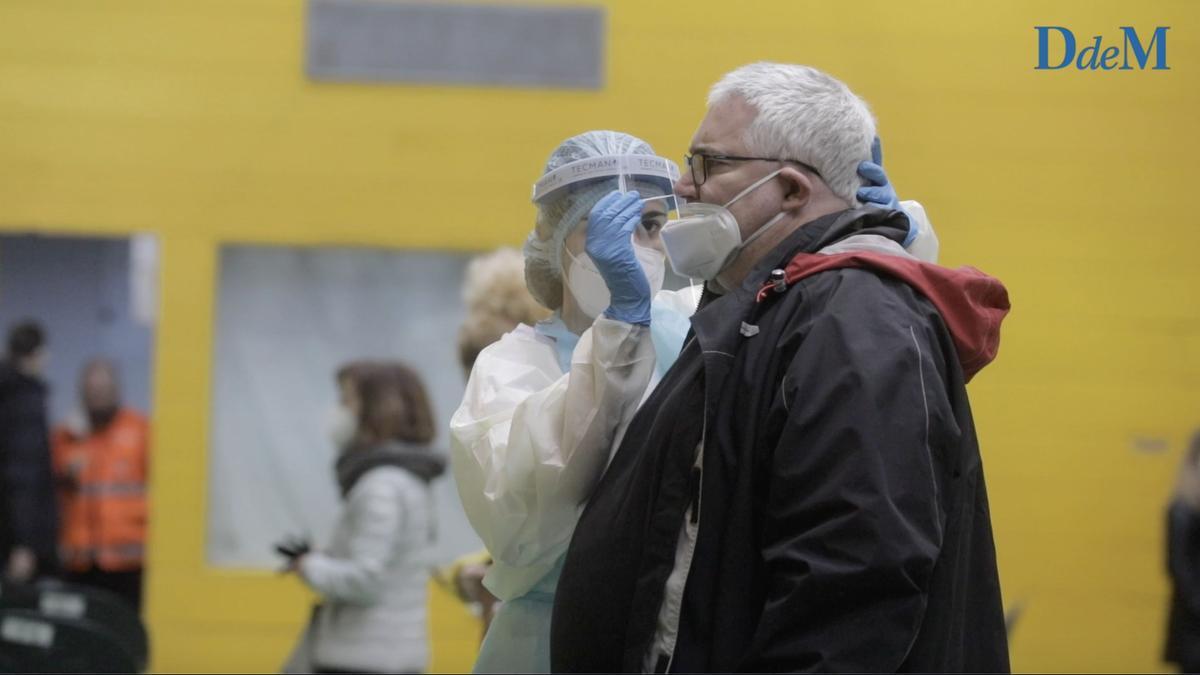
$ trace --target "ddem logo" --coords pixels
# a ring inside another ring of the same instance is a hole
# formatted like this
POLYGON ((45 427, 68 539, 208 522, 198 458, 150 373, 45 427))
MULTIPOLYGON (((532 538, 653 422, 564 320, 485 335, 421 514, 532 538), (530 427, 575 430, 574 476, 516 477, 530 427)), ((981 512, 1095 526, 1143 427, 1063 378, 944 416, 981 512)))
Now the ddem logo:
POLYGON ((1167 63, 1167 26, 1156 27, 1148 43, 1143 42, 1133 27, 1121 26, 1123 41, 1121 48, 1115 45, 1102 48, 1102 36, 1096 34, 1090 44, 1076 52, 1077 39, 1070 29, 1059 26, 1034 26, 1038 39, 1038 63, 1034 70, 1057 70, 1073 66, 1079 70, 1145 70, 1154 55, 1152 70, 1169 70, 1167 63))

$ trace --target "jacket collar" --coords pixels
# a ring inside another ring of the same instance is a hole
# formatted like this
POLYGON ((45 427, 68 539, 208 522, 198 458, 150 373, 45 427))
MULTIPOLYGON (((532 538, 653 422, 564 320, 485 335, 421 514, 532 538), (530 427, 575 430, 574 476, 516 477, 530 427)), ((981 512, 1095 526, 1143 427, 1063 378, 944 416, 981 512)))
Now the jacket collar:
POLYGON ((706 287, 697 311, 692 318, 692 327, 704 358, 708 399, 713 400, 714 389, 720 387, 744 331, 754 330, 745 323, 755 309, 757 293, 774 269, 781 268, 798 253, 813 252, 854 234, 877 234, 902 242, 908 230, 907 216, 900 212, 867 206, 835 212, 810 221, 791 233, 757 263, 738 288, 719 297, 706 287))
POLYGON ((380 445, 350 449, 341 454, 335 464, 335 473, 344 499, 360 478, 372 469, 382 466, 394 466, 408 471, 424 482, 429 483, 444 472, 446 464, 445 459, 425 446, 390 441, 380 445))

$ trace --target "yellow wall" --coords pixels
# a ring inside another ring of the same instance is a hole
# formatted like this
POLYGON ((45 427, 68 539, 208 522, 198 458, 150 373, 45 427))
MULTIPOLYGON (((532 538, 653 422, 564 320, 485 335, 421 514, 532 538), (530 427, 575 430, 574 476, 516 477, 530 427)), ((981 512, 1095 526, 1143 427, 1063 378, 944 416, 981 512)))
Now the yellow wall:
MULTIPOLYGON (((163 239, 163 308, 156 352, 156 450, 148 608, 157 670, 272 670, 281 662, 309 602, 294 581, 263 574, 207 569, 202 558, 216 254, 219 242, 340 243, 455 249, 518 243, 532 222, 527 190, 547 152, 564 136, 597 126, 630 130, 672 157, 680 156, 703 111, 704 90, 722 73, 749 60, 808 62, 840 76, 871 102, 881 121, 890 173, 903 196, 923 200, 941 234, 944 263, 977 265, 1007 282, 1014 303, 999 361, 970 386, 986 461, 1006 599, 1027 603, 1013 643, 1014 667, 1024 670, 1153 670, 1159 665, 1166 587, 1161 568, 1162 507, 1186 433, 1196 422, 1200 383, 1199 229, 1193 215, 1200 104, 1200 4, 1189 0, 1038 2, 726 2, 611 2, 607 86, 601 93, 459 87, 316 85, 301 74, 302 4, 296 0, 138 1, 3 0, 0 4, 0 228, 60 232, 155 232, 163 239), (1115 39, 1118 25, 1169 26, 1169 72, 1035 72, 1035 26, 1047 23, 1115 39), (1135 453, 1138 438, 1167 439, 1167 453, 1135 453)), ((444 598, 437 598, 437 669, 465 668, 474 636, 444 598)))

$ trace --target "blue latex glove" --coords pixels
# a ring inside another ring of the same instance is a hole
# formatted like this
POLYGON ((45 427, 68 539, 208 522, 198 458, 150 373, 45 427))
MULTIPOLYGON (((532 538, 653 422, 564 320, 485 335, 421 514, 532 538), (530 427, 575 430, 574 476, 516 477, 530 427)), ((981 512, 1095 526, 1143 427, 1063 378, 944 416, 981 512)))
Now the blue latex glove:
MULTIPOLYGON (((880 138, 875 137, 871 150, 872 160, 861 162, 858 168, 858 175, 867 181, 867 185, 858 189, 857 197, 860 201, 877 205, 889 209, 899 211, 908 215, 901 206, 897 193, 891 184, 882 166, 882 154, 880 138)), ((908 247, 917 234, 917 222, 909 215, 909 231, 902 246, 908 247)))
POLYGON ((633 249, 632 238, 635 229, 641 222, 643 207, 639 193, 614 190, 601 199, 592 209, 589 215, 585 250, 594 263, 610 291, 611 303, 605 314, 608 318, 634 324, 649 325, 651 300, 649 283, 633 249))

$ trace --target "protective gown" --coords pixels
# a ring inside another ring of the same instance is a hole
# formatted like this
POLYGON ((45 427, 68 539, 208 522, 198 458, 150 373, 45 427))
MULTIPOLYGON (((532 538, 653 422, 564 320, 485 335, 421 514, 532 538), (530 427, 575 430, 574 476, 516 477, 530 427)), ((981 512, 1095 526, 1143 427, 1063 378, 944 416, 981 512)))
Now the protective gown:
POLYGON ((550 618, 559 571, 582 507, 605 467, 634 412, 658 378, 657 363, 663 371, 677 356, 699 296, 699 287, 657 293, 652 306, 652 328, 601 317, 579 338, 570 333, 557 315, 533 328, 522 325, 482 351, 472 370, 462 403, 451 419, 451 465, 466 514, 495 561, 483 584, 504 603, 491 624, 476 664, 476 672, 549 672, 550 618))
MULTIPOLYGON (((633 325, 601 317, 581 336, 572 335, 557 315, 535 327, 521 326, 481 352, 473 368, 462 403, 451 420, 451 464, 466 515, 495 561, 483 584, 504 603, 489 628, 474 672, 549 672, 550 620, 562 563, 582 510, 636 411, 678 356, 703 289, 697 285, 676 291, 661 291, 653 297, 651 327, 633 325)), ((921 259, 936 261, 939 242, 924 210, 916 201, 903 201, 903 208, 916 219, 916 238, 908 248, 921 259)))

